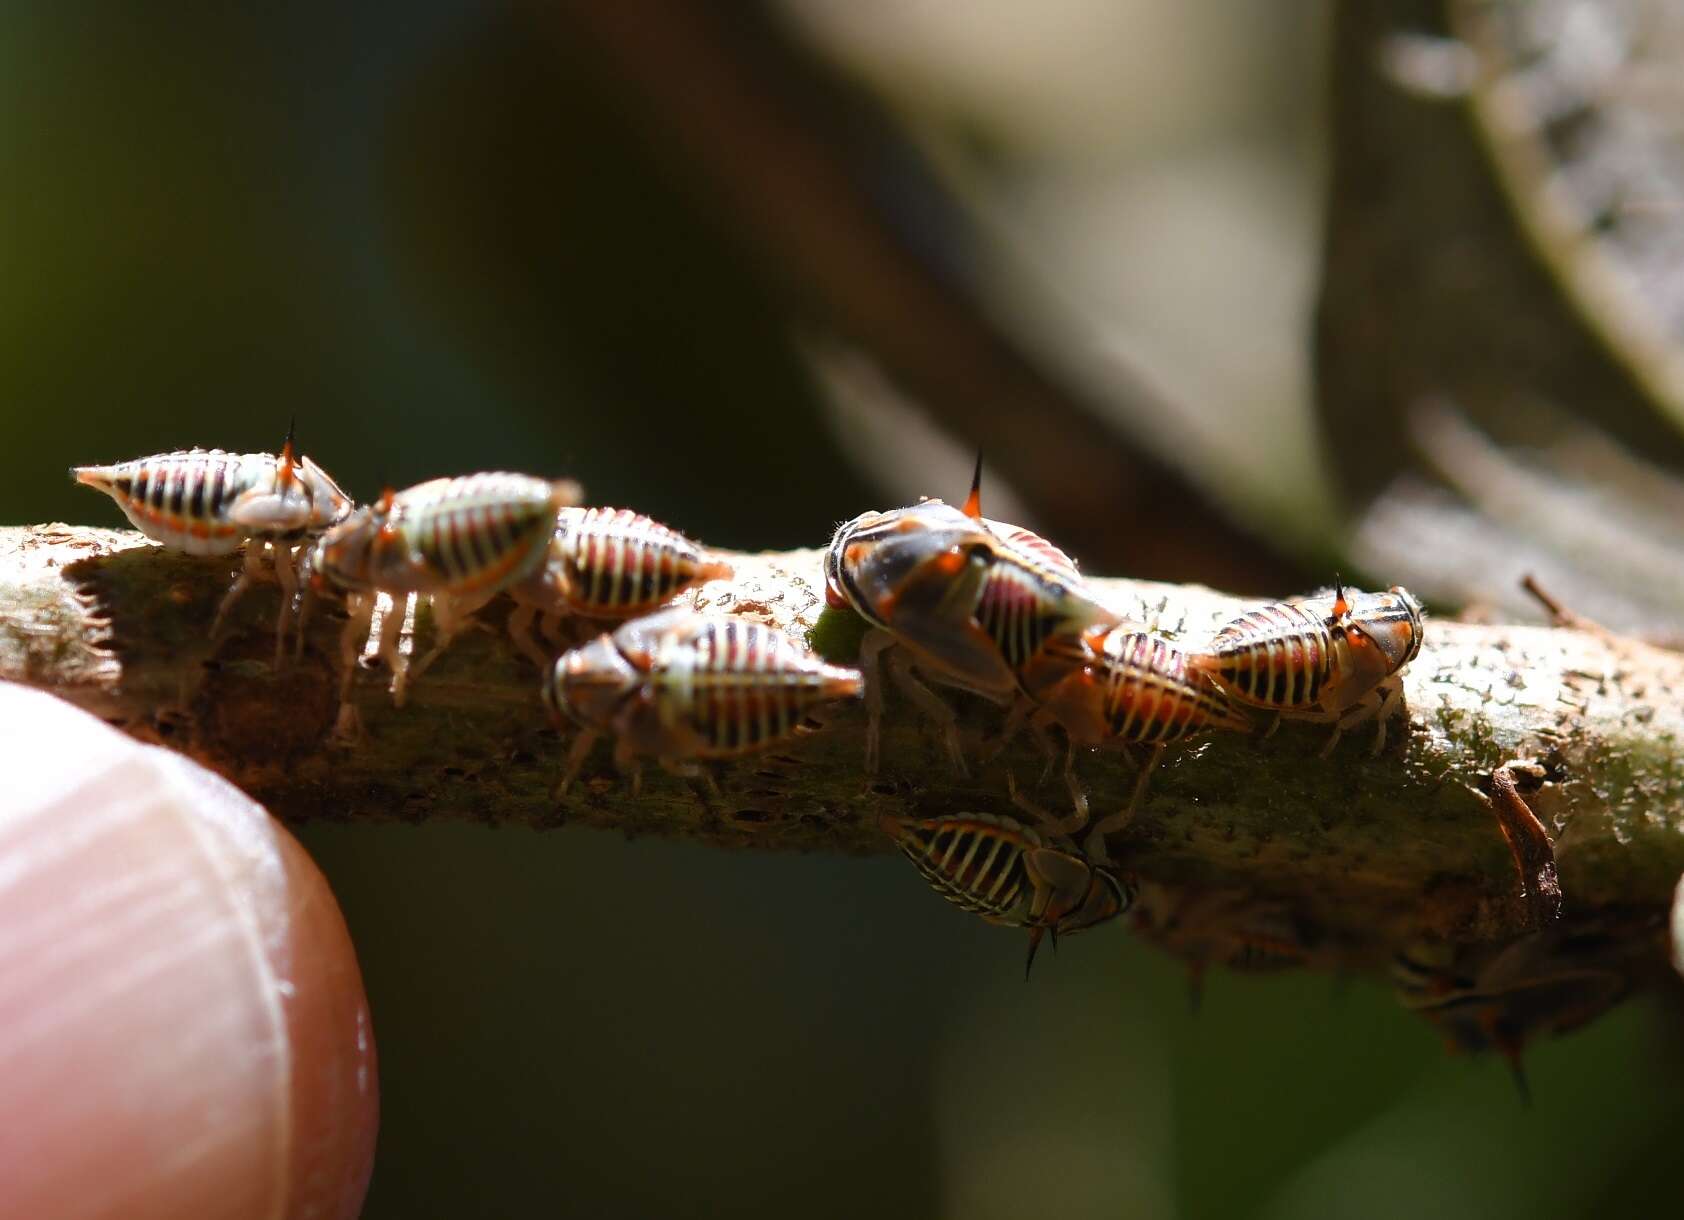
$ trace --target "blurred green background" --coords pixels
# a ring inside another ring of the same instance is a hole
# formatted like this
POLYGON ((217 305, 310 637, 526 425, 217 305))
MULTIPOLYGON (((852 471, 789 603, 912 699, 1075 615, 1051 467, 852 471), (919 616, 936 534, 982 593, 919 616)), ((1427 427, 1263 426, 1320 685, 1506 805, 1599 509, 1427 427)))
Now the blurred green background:
MULTIPOLYGON (((542 833, 448 825, 298 828, 339 894, 360 952, 378 1033, 384 1118, 367 1215, 1384 1217, 1607 1216, 1684 1197, 1668 1154, 1684 1117, 1684 1049, 1676 1006, 1646 1000, 1528 1056, 1536 1106, 1522 1109, 1501 1062, 1454 1059, 1372 979, 1212 977, 1195 1015, 1182 968, 1111 928, 1068 942, 1023 985, 1021 939, 944 908, 900 861, 764 857, 574 831, 542 833)), ((11 3, 0 13, 0 520, 119 524, 115 508, 69 486, 64 467, 195 445, 272 450, 295 413, 302 446, 360 497, 442 473, 503 466, 580 477, 597 503, 628 503, 723 547, 818 545, 838 518, 954 487, 973 439, 893 404, 848 402, 814 352, 815 320, 613 80, 573 8, 419 0, 403 6, 11 3)), ((1309 333, 1323 169, 1324 8, 1205 3, 847 4, 800 0, 756 18, 892 102, 910 137, 1022 266, 1054 283, 1182 404, 1155 434, 1268 529, 1284 572, 1325 541, 1326 489, 1309 409, 1309 333), (975 154, 956 167, 918 134, 933 114, 975 154)))

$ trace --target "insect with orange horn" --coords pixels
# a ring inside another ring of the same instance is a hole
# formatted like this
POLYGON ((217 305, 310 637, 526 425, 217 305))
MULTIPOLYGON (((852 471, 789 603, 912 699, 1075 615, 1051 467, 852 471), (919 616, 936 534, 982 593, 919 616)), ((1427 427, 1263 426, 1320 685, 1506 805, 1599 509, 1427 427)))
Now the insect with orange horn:
POLYGON ((601 736, 613 736, 615 765, 633 771, 634 789, 640 779, 636 757, 653 755, 662 768, 687 777, 702 774, 698 762, 732 759, 760 751, 805 731, 808 716, 822 704, 860 697, 863 682, 858 670, 827 664, 778 630, 743 618, 699 614, 684 607, 673 607, 628 623, 562 655, 548 670, 542 693, 547 707, 582 730, 569 751, 557 798, 563 796, 601 736))
POLYGON ((1026 979, 1041 941, 1049 932, 1056 947, 1057 937, 1101 924, 1127 912, 1133 901, 1134 885, 1104 861, 1086 858, 1070 844, 1050 839, 1017 820, 984 813, 965 813, 920 819, 883 815, 878 822, 936 892, 952 903, 995 924, 1029 929, 1030 937, 1025 972, 1026 979))
POLYGON ((567 507, 560 510, 544 564, 534 575, 508 589, 516 607, 509 617, 509 632, 517 645, 543 672, 552 662, 533 638, 534 623, 548 639, 564 617, 621 622, 649 614, 679 595, 706 582, 730 578, 733 568, 677 531, 642 514, 623 509, 567 507))
POLYGON ((1387 722, 1403 704, 1402 669, 1418 655, 1423 642, 1423 613, 1420 603, 1402 586, 1380 593, 1352 592, 1339 583, 1331 593, 1270 605, 1241 616, 1223 628, 1207 648, 1191 658, 1189 668, 1217 683, 1236 703, 1278 713, 1271 734, 1282 716, 1334 725, 1334 731, 1321 753, 1329 756, 1345 730, 1374 718, 1378 724, 1373 754, 1383 749, 1387 722))
POLYGON ((291 428, 279 454, 237 454, 214 449, 177 451, 111 464, 71 468, 74 480, 108 494, 140 532, 170 549, 201 556, 228 555, 245 545, 244 567, 215 612, 210 634, 216 635, 227 614, 255 581, 271 572, 281 587, 281 609, 276 623, 278 666, 296 584, 295 548, 341 521, 353 510, 352 501, 327 474, 308 457, 296 455, 291 428))
POLYGON ((392 669, 394 701, 402 707, 408 682, 418 678, 480 609, 498 593, 528 578, 543 562, 559 510, 580 498, 578 484, 501 472, 431 480, 399 492, 386 491, 377 503, 358 510, 316 542, 305 559, 312 589, 334 588, 345 594, 351 617, 342 636, 341 730, 347 730, 348 701, 357 658, 369 631, 379 594, 389 595, 393 604, 380 623, 378 654, 392 669), (437 639, 431 651, 410 667, 397 646, 410 596, 429 597, 437 639))
POLYGON ((889 512, 864 514, 839 528, 824 558, 827 599, 833 607, 851 607, 872 625, 861 645, 868 714, 866 765, 869 772, 878 768, 882 699, 877 663, 882 655, 899 687, 940 726, 955 770, 966 773, 956 711, 918 679, 919 673, 1009 706, 1024 690, 1025 675, 1041 671, 1049 642, 1122 619, 1089 590, 1063 552, 1031 532, 984 521, 980 514, 980 461, 969 499, 961 509, 933 500, 889 512))

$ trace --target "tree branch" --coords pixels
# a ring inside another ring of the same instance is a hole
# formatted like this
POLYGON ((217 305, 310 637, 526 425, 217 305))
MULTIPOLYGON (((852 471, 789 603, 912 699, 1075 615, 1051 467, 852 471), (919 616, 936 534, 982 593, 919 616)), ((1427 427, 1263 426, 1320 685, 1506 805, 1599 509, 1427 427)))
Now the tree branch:
MULTIPOLYGON (((317 613, 303 658, 276 674, 270 666, 276 594, 261 588, 237 608, 225 639, 208 640, 207 627, 237 563, 171 554, 128 532, 52 526, 0 529, 0 676, 53 691, 140 737, 176 747, 226 775, 285 818, 420 820, 451 815, 489 823, 580 824, 706 840, 725 847, 887 851, 877 813, 1008 812, 1007 771, 1031 786, 1046 761, 1026 739, 964 780, 950 774, 938 737, 911 707, 891 701, 880 776, 868 783, 861 769, 863 714, 844 707, 791 747, 720 769, 718 794, 652 770, 635 800, 601 749, 564 805, 551 801, 563 747, 540 707, 537 675, 497 631, 470 632, 414 687, 408 707, 392 708, 382 673, 362 674, 355 693, 368 738, 354 749, 332 745, 340 615, 317 613)), ((1384 754, 1370 758, 1366 730, 1352 734, 1326 762, 1317 757, 1327 729, 1290 723, 1268 741, 1230 735, 1182 747, 1154 776, 1146 804, 1112 849, 1127 870, 1169 887, 1229 888, 1290 905, 1341 965, 1363 964, 1410 938, 1500 939, 1532 920, 1489 800, 1494 770, 1513 760, 1537 760, 1512 772, 1521 796, 1552 836, 1569 917, 1664 907, 1684 866, 1684 656, 1594 631, 1429 621, 1425 648, 1406 673, 1409 725, 1393 724, 1384 754)), ((824 608, 817 551, 731 556, 739 576, 701 590, 702 608, 750 616, 800 634, 833 660, 853 656, 862 623, 824 608)), ((1197 641, 1248 604, 1201 588, 1103 579, 1103 594, 1176 636, 1197 641)), ((1125 804, 1135 776, 1117 755, 1094 755, 1077 763, 1099 812, 1125 804)), ((959 695, 970 751, 1001 723, 999 708, 959 695)), ((1036 799, 1057 808, 1063 787, 1049 782, 1036 799)))

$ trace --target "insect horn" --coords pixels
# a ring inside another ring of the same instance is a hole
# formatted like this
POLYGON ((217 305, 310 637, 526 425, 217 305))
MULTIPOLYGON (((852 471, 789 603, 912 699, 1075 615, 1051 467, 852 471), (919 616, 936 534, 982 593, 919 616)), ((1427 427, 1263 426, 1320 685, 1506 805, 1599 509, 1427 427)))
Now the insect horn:
POLYGON ((980 449, 977 456, 969 493, 962 506, 962 512, 974 520, 981 518, 980 493, 983 464, 983 455, 980 449))
POLYGON ((1521 1095, 1521 1104, 1531 1110, 1532 1100, 1532 1087, 1526 1081, 1526 1066, 1521 1061, 1522 1036, 1511 1026, 1506 1026, 1496 1013, 1487 1013, 1479 1024, 1485 1026, 1485 1035, 1509 1063, 1509 1075, 1514 1078, 1514 1085, 1521 1095))
POLYGON ((1333 612, 1336 618, 1343 618, 1349 611, 1349 605, 1346 595, 1345 587, 1341 575, 1336 572, 1334 585, 1335 597, 1333 612))
POLYGON ((1533 1098, 1519 1048, 1515 1047, 1507 1047, 1502 1050, 1509 1064, 1511 1075, 1517 1089, 1522 1105, 1530 1109, 1533 1104, 1533 1098))
POLYGON ((295 452, 296 413, 289 420, 289 424, 279 457, 278 481, 284 486, 293 478, 296 461, 295 452))
POLYGON ((382 491, 374 506, 374 511, 381 516, 387 515, 391 512, 395 496, 395 491, 389 479, 385 477, 384 471, 380 480, 382 491))
POLYGON ((1029 979, 1037 949, 1046 930, 1043 926, 1035 926, 1030 929, 1029 944, 1025 968, 1025 982, 1029 979))

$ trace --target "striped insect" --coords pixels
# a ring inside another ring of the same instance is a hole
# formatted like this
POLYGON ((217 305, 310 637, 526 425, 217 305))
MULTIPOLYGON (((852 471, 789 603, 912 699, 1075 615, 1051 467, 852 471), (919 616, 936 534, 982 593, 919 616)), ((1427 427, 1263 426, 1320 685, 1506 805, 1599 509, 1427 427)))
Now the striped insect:
POLYGON ((999 556, 990 568, 974 612, 977 621, 1011 666, 1020 692, 1034 700, 1069 671, 1069 646, 1094 627, 1116 627, 1127 621, 1097 598, 1081 577, 1075 561, 1056 544, 1026 527, 985 518, 981 511, 982 460, 979 453, 969 493, 960 511, 987 530, 998 542, 999 556))
POLYGON ((1030 930, 1026 978, 1042 937, 1076 932, 1113 919, 1130 909, 1134 888, 1105 861, 1090 859, 1013 819, 984 813, 963 813, 922 819, 882 816, 879 824, 935 890, 948 901, 995 924, 1030 930))
POLYGON ((354 508, 351 500, 326 473, 309 458, 296 455, 291 429, 279 454, 237 454, 213 449, 170 452, 113 464, 76 467, 69 472, 77 482, 108 494, 140 532, 170 549, 201 556, 224 556, 246 546, 242 571, 219 606, 212 623, 213 637, 229 612, 255 581, 272 572, 283 592, 277 627, 277 663, 296 586, 295 547, 343 520, 354 508))
POLYGON ((341 731, 348 729, 349 695, 356 660, 371 625, 379 594, 388 594, 393 603, 379 628, 378 655, 392 668, 394 701, 403 705, 407 682, 416 678, 440 655, 476 612, 500 592, 530 577, 543 562, 559 511, 580 497, 578 484, 498 472, 432 480, 395 493, 388 490, 377 503, 358 510, 315 543, 306 560, 313 588, 332 587, 345 594, 351 614, 342 637, 341 731), (397 646, 410 595, 429 597, 437 639, 433 649, 411 668, 397 646))
POLYGON ((1189 667, 1216 682, 1238 703, 1278 713, 1271 734, 1282 716, 1333 724, 1334 730, 1321 755, 1329 756, 1345 730, 1374 718, 1378 725, 1373 754, 1384 747, 1386 724, 1402 703, 1401 670, 1419 654, 1423 638, 1422 608, 1417 600, 1400 586, 1380 594, 1350 591, 1340 584, 1329 594, 1270 605, 1241 616, 1220 631, 1207 650, 1193 657, 1189 667))
POLYGON ((1065 730, 1070 747, 1065 760, 1065 778, 1075 809, 1068 819, 1056 819, 1013 790, 1014 801, 1065 834, 1075 834, 1088 823, 1088 800, 1073 772, 1075 747, 1123 751, 1140 744, 1150 747, 1127 807, 1093 825, 1085 847, 1091 853, 1101 852, 1105 837, 1125 828, 1143 798, 1150 779, 1169 745, 1212 730, 1249 732, 1252 723, 1218 688, 1189 668, 1189 655, 1160 636, 1126 625, 1104 631, 1098 628, 1082 638, 1056 641, 1051 651, 1063 660, 1063 676, 1035 700, 1024 699, 1014 711, 1018 716, 1033 708, 1029 723, 1041 733, 1054 723, 1065 730))
POLYGON ((698 762, 736 758, 768 748, 803 731, 808 715, 825 703, 860 697, 863 679, 857 670, 825 663, 778 630, 746 619, 699 614, 681 606, 628 622, 563 655, 548 670, 542 693, 548 708, 583 729, 570 749, 557 796, 564 794, 601 735, 613 736, 615 764, 639 777, 636 758, 652 755, 663 768, 681 775, 702 775, 698 762))
POLYGON ((890 675, 910 698, 940 724, 954 768, 963 774, 965 766, 955 710, 918 679, 914 670, 1006 705, 1054 680, 1063 670, 1048 667, 1048 642, 1122 620, 1087 588, 1064 553, 1027 531, 983 521, 979 508, 980 466, 969 498, 961 509, 934 499, 887 513, 867 513, 838 528, 824 559, 828 603, 853 608, 873 626, 862 642, 862 665, 867 681, 867 770, 877 768, 882 705, 877 658, 886 653, 890 675))
POLYGON ((554 658, 545 654, 533 638, 534 622, 548 638, 564 616, 621 622, 651 613, 683 592, 708 581, 731 577, 731 564, 714 557, 680 533, 644 515, 624 509, 569 507, 561 509, 545 562, 537 573, 508 590, 516 606, 509 619, 509 630, 518 647, 544 671, 554 658))
POLYGON ((999 539, 1002 545, 1024 559, 1039 566, 1056 578, 1075 584, 1082 579, 1075 560, 1050 540, 1026 527, 982 517, 977 494, 980 488, 973 488, 973 495, 961 509, 976 520, 999 539))

